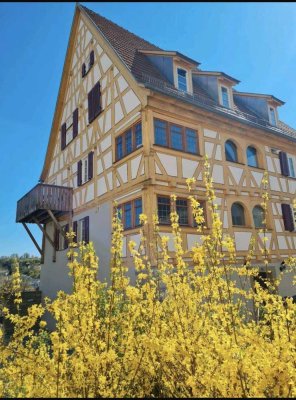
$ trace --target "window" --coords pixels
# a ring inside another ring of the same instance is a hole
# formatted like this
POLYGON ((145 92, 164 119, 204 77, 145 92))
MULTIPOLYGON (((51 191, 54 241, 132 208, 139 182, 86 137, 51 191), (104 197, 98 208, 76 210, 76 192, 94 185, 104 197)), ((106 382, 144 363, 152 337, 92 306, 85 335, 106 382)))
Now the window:
POLYGON ((131 229, 136 227, 140 225, 140 221, 139 217, 142 212, 142 200, 143 199, 139 198, 132 201, 128 202, 127 202, 118 206, 119 213, 124 229, 131 229))
POLYGON ((88 157, 87 157, 82 160, 82 184, 83 184, 88 181, 88 157))
POLYGON ((162 224, 170 224, 170 214, 171 210, 170 197, 165 197, 159 196, 157 197, 158 211, 158 215, 159 223, 162 224))
POLYGON ((165 121, 157 119, 154 119, 155 144, 158 145, 194 154, 198 154, 198 140, 197 131, 193 130, 193 129, 178 125, 165 121))
POLYGON ((61 126, 61 150, 64 150, 67 145, 78 135, 78 108, 74 110, 74 112, 67 119, 65 123, 61 126))
POLYGON ((295 179, 295 172, 293 159, 292 157, 288 157, 289 167, 289 175, 290 177, 294 177, 295 179))
POLYGON ((258 167, 257 151, 254 147, 250 146, 247 149, 247 154, 248 166, 254 167, 258 167))
POLYGON ((82 185, 93 178, 93 158, 94 152, 90 152, 87 157, 81 160, 77 163, 77 186, 81 186, 82 185))
POLYGON ((89 241, 89 216, 87 216, 77 221, 74 221, 73 224, 73 230, 75 234, 74 241, 77 242, 83 241, 86 243, 90 242, 89 241))
POLYGON ((228 139, 225 143, 225 150, 226 160, 229 161, 234 162, 238 162, 237 149, 236 145, 231 141, 229 140, 228 139))
POLYGON ((132 126, 132 127, 116 138, 116 161, 117 161, 134 151, 142 145, 142 127, 141 122, 138 122, 138 123, 132 126))
POLYGON ((276 125, 276 120, 275 109, 273 107, 269 107, 270 121, 271 125, 277 126, 276 125))
POLYGON ((232 224, 235 226, 243 226, 245 225, 245 221, 244 208, 241 204, 237 203, 233 203, 232 208, 231 206, 232 224))
MULTIPOLYGON (((55 228, 54 239, 55 244, 55 248, 57 251, 62 250, 64 250, 68 248, 68 240, 61 234, 59 230, 55 228)), ((69 224, 67 224, 62 227, 62 228, 65 233, 69 232, 69 224)))
MULTIPOLYGON (((189 201, 185 198, 177 198, 175 203, 176 211, 179 217, 179 224, 186 226, 196 227, 197 225, 194 218, 189 201)), ((171 201, 170 197, 166 196, 157 196, 158 214, 159 224, 171 224, 170 218, 171 208, 171 201)), ((205 202, 200 200, 200 206, 203 210, 203 215, 206 220, 205 209, 205 202)))
POLYGON ((101 97, 100 86, 100 82, 97 82, 93 88, 88 94, 88 119, 90 124, 101 112, 102 111, 101 106, 101 97))
POLYGON ((179 217, 179 224, 182 225, 188 225, 188 203, 187 199, 177 199, 176 202, 176 211, 179 217))
POLYGON ((94 63, 94 51, 91 51, 88 57, 85 62, 85 63, 82 64, 82 79, 87 74, 93 65, 94 63))
POLYGON ((229 101, 229 97, 228 90, 226 87, 222 86, 221 87, 221 93, 222 105, 228 108, 230 107, 229 101))
POLYGON ((171 126, 170 130, 171 142, 171 147, 178 150, 182 150, 183 149, 182 136, 182 129, 180 126, 172 125, 171 126))
POLYGON ((264 227, 264 222, 263 224, 264 218, 264 210, 260 205, 259 207, 258 205, 253 208, 253 218, 254 224, 256 228, 260 228, 264 227))
POLYGON ((284 223, 284 227, 286 231, 288 231, 293 232, 295 228, 294 221, 294 217, 293 206, 289 204, 281 204, 282 214, 284 223))
POLYGON ((183 69, 179 68, 177 69, 178 81, 178 89, 186 92, 187 90, 187 79, 186 74, 187 76, 187 71, 183 69))

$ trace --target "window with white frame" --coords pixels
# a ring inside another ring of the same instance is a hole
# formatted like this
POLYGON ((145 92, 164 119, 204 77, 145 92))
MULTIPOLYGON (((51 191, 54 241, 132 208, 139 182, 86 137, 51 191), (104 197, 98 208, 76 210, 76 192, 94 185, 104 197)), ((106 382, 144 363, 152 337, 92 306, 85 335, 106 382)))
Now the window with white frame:
POLYGON ((221 97, 222 105, 228 108, 230 108, 229 96, 228 89, 226 87, 222 86, 221 87, 221 97))
POLYGON ((294 177, 294 178, 296 177, 295 174, 294 162, 293 158, 288 156, 289 170, 289 175, 290 177, 294 177))
POLYGON ((187 71, 183 69, 179 68, 177 68, 177 74, 178 84, 178 88, 179 90, 187 92, 187 71))
POLYGON ((275 126, 276 126, 276 118, 275 109, 273 107, 269 107, 269 109, 270 123, 275 126))
POLYGON ((88 181, 88 156, 86 157, 82 160, 82 184, 83 184, 88 181))

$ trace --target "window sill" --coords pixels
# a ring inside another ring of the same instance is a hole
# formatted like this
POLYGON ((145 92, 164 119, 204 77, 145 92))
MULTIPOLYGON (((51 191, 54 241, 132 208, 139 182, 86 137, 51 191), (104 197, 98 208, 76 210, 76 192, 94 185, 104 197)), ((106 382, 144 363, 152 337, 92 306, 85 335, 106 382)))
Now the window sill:
POLYGON ((93 178, 89 179, 85 182, 78 186, 76 187, 79 188, 83 186, 92 180, 92 179, 93 178))
POLYGON ((135 154, 133 153, 135 153, 139 150, 143 148, 143 144, 140 146, 139 146, 131 152, 121 158, 114 161, 113 164, 114 165, 118 163, 119 165, 120 161, 121 161, 125 160, 126 162, 125 158, 126 159, 130 156, 135 154))
POLYGON ((234 164, 236 164, 245 166, 245 164, 237 161, 233 161, 225 159, 227 160, 224 161, 234 164))
POLYGON ((82 79, 84 79, 92 68, 94 66, 92 65, 86 72, 84 76, 82 76, 82 79))
POLYGON ((202 157, 203 156, 199 153, 196 153, 183 150, 181 150, 166 146, 154 143, 153 146, 158 147, 162 149, 165 149, 175 152, 187 154, 194 156, 202 157))
POLYGON ((252 168, 258 170, 265 171, 265 169, 261 167, 252 166, 246 165, 250 168, 252 168))

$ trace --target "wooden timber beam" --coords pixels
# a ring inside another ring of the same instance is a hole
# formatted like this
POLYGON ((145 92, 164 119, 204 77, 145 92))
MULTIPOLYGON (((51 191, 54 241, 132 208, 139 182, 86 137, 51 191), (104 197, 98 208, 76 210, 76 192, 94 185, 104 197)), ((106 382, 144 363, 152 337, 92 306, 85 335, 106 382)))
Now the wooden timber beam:
POLYGON ((53 248, 55 248, 55 245, 53 241, 50 237, 49 235, 39 222, 36 218, 33 218, 34 221, 38 226, 47 239, 49 241, 53 248))
POLYGON ((66 234, 60 224, 59 224, 51 210, 48 209, 47 211, 49 215, 53 221, 55 226, 65 239, 67 239, 66 234))
POLYGON ((34 244, 39 252, 41 256, 42 258, 43 256, 42 250, 36 241, 34 237, 31 232, 27 226, 25 222, 22 222, 22 224, 26 230, 34 244))

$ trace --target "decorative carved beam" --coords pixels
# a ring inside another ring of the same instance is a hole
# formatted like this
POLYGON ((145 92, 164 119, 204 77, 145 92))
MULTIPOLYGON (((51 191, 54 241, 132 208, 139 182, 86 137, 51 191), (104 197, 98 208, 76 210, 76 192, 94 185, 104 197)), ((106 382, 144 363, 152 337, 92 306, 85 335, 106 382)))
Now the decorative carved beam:
POLYGON ((41 256, 42 257, 43 255, 42 250, 36 241, 34 237, 31 232, 27 226, 25 222, 22 222, 22 224, 26 230, 30 237, 37 249, 41 256))

